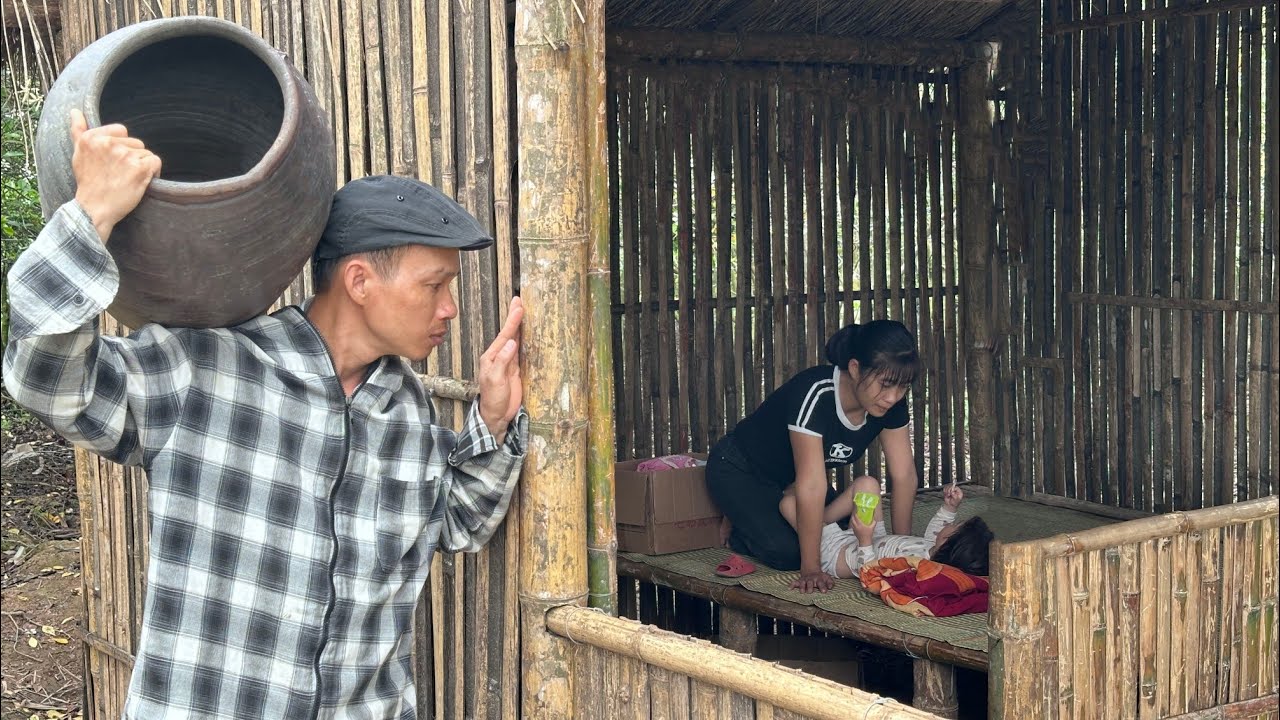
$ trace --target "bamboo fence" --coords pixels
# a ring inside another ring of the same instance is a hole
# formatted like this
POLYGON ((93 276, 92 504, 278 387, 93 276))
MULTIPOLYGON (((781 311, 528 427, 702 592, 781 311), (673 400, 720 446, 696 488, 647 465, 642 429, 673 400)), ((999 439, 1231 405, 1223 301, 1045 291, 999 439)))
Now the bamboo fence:
POLYGON ((1277 521, 1280 503, 1275 496, 1221 507, 1153 517, 1064 536, 1000 546, 992 556, 990 707, 997 718, 1174 718, 1275 717, 1277 704, 1277 561, 1277 521))
MULTIPOLYGON (((90 0, 62 1, 64 51, 67 59, 106 32, 140 20, 189 14, 216 16, 243 24, 288 55, 309 80, 329 114, 339 153, 335 185, 363 175, 389 173, 417 176, 451 192, 498 238, 493 249, 464 255, 456 290, 464 320, 422 371, 443 380, 436 385, 456 389, 452 379, 474 377, 473 362, 498 330, 498 313, 515 289, 517 269, 513 193, 514 138, 509 82, 513 69, 506 3, 419 2, 395 0, 266 2, 262 0, 125 0, 106 4, 90 0)), ((416 647, 420 717, 519 717, 518 539, 520 510, 516 499, 505 523, 485 550, 471 555, 437 555, 416 621, 420 630, 416 647)), ((78 453, 78 483, 82 506, 86 620, 86 715, 119 718, 128 684, 144 598, 148 536, 145 475, 78 453)), ((280 301, 296 303, 310 294, 309 274, 303 272, 280 301)), ((454 402, 438 403, 450 423, 462 420, 454 402)), ((123 331, 107 315, 103 332, 123 331)))
MULTIPOLYGON (((1119 0, 1090 3, 1057 1, 1044 3, 1043 37, 1011 31, 1004 37, 996 77, 995 165, 996 196, 994 294, 1010 299, 993 319, 1005 348, 997 357, 998 416, 1005 431, 997 441, 997 490, 1018 494, 1042 492, 1156 512, 1206 507, 1277 493, 1277 436, 1280 432, 1280 334, 1277 330, 1277 178, 1274 159, 1280 152, 1274 114, 1280 102, 1276 32, 1280 14, 1274 2, 1148 2, 1140 11, 1119 0)), ((1039 17, 1039 3, 1019 2, 1028 15, 1039 17)))

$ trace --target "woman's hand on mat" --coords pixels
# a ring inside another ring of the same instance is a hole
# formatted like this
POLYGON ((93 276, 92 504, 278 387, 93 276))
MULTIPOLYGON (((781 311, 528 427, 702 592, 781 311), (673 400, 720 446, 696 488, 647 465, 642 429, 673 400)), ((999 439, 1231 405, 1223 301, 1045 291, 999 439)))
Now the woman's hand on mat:
POLYGON ((722 520, 719 526, 719 538, 721 547, 729 547, 729 540, 732 530, 732 524, 726 515, 722 520))
POLYGON ((830 591, 834 586, 834 578, 830 575, 819 570, 815 572, 802 572, 799 578, 792 582, 791 589, 798 590, 803 593, 822 592, 824 593, 830 591))
POLYGON ((943 495, 944 504, 950 512, 955 512, 959 507, 963 500, 964 495, 963 490, 954 482, 944 488, 943 495))

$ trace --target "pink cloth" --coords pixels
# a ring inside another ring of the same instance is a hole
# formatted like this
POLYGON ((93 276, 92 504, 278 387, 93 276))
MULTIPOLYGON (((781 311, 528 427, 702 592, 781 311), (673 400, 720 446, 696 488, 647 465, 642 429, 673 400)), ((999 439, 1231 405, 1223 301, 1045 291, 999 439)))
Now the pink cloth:
POLYGON ((639 472, 661 471, 675 469, 694 467, 700 464, 698 460, 688 455, 669 455, 641 461, 636 468, 639 472))

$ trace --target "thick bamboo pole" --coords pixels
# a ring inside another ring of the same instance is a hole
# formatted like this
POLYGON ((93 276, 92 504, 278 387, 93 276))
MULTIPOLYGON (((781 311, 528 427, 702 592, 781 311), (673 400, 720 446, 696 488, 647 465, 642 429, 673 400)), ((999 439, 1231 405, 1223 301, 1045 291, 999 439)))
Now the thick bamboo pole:
POLYGON ((588 53, 586 120, 588 124, 588 180, 590 249, 588 275, 591 339, 588 373, 589 428, 588 433, 588 554, 589 604, 616 615, 616 554, 617 546, 614 505, 614 476, 615 442, 611 297, 609 185, 608 103, 606 97, 607 73, 604 42, 605 0, 588 0, 585 11, 588 53))
MULTIPOLYGON (((1050 681, 1043 676, 1040 660, 1045 629, 1041 624, 1043 617, 1041 575, 1044 557, 1037 543, 993 544, 992 553, 989 614, 990 634, 989 704, 991 717, 1015 719, 1046 717, 1044 683, 1050 681)), ((1069 651, 1065 651, 1061 657, 1066 661, 1069 651)))
POLYGON ((679 673, 699 682, 728 690, 816 719, 845 720, 849 718, 934 718, 938 716, 866 692, 770 663, 699 640, 582 608, 562 607, 550 611, 546 617, 548 629, 575 642, 601 648, 625 657, 638 659, 651 666, 679 673))
POLYGON ((517 227, 522 295, 526 308, 523 345, 526 406, 532 420, 520 500, 520 574, 522 658, 522 716, 530 718, 574 718, 573 644, 546 631, 545 615, 548 608, 585 602, 587 591, 586 534, 587 342, 580 331, 587 320, 588 207, 586 125, 581 90, 587 84, 585 23, 571 0, 522 0, 516 4, 515 39, 519 163, 517 227))
POLYGON ((990 324, 991 315, 988 294, 992 258, 991 236, 993 204, 988 162, 992 152, 992 119, 990 101, 990 58, 972 61, 960 70, 959 189, 961 246, 964 260, 964 302, 965 340, 970 408, 969 429, 972 481, 993 488, 992 454, 994 449, 993 402, 991 390, 994 342, 990 324))

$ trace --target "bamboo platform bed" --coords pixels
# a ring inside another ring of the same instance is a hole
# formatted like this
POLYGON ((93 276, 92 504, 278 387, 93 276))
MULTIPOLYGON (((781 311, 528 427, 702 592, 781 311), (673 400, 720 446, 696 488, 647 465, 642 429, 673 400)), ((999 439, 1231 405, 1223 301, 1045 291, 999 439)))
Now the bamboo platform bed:
MULTIPOLYGON (((1072 639, 1084 632, 1078 652, 1092 666, 1098 660, 1095 631, 1124 631, 1132 641, 1127 661, 1139 666, 1142 647, 1163 645, 1158 625, 1148 628, 1149 637, 1131 637, 1138 624, 1123 624, 1121 594, 1136 588, 1119 588, 1119 561, 1134 538, 1158 548, 1185 547, 1187 533, 1203 544, 1210 528, 1249 528, 1241 534, 1229 529, 1222 540, 1227 548, 1236 534, 1251 554, 1249 566, 1258 565, 1256 602, 1242 605, 1271 613, 1269 626, 1263 617, 1258 626, 1274 628, 1275 589, 1274 576, 1276 501, 1274 497, 1223 508, 1158 516, 1052 496, 1018 499, 995 496, 984 488, 967 488, 968 497, 959 518, 981 514, 1002 542, 993 552, 992 613, 948 618, 916 618, 887 607, 853 580, 840 580, 830 593, 805 595, 787 588, 794 575, 765 568, 735 581, 714 576, 712 569, 728 550, 711 549, 661 556, 618 554, 621 614, 686 632, 709 634, 709 607, 690 609, 662 596, 663 587, 719 606, 718 634, 723 645, 744 653, 754 650, 758 615, 798 624, 902 653, 914 659, 914 706, 947 718, 957 715, 954 668, 962 667, 990 673, 993 717, 997 715, 1006 674, 1036 672, 1055 678, 1061 668, 1067 680, 1058 684, 1067 697, 1073 697, 1072 639), (1027 667, 1009 663, 1002 644, 1010 611, 1016 613, 1022 600, 1038 607, 1038 656, 1018 661, 1027 667), (1032 548, 1039 561, 1014 579, 1004 566, 1032 548), (1088 563, 1091 552, 1103 561, 1097 567, 1073 571, 1070 558, 1088 563), (656 600, 645 597, 636 583, 650 583, 659 588, 656 600), (702 621, 688 619, 690 613, 704 616, 702 621), (1079 611, 1080 625, 1070 622, 1079 611)), ((1163 576, 1148 578, 1148 586, 1158 590, 1149 607, 1172 611, 1174 601, 1186 604, 1187 574, 1173 575, 1166 552, 1163 576)), ((1173 686, 1189 663, 1172 670, 1174 656, 1196 657, 1190 644, 1161 648, 1161 670, 1173 686)), ((918 533, 942 501, 936 491, 920 494, 912 517, 918 533)), ((1240 699, 1275 698, 1273 684, 1259 666, 1254 673, 1262 683, 1240 685, 1240 699)), ((1215 697, 1195 704, 1187 693, 1168 692, 1162 699, 1183 712, 1228 702, 1215 697)), ((1241 623, 1225 607, 1210 615, 1219 628, 1250 627, 1248 619, 1241 623)), ((1274 665, 1274 629, 1268 640, 1264 631, 1254 643, 1263 665, 1268 651, 1274 665)), ((1143 622, 1154 623, 1158 613, 1143 613, 1132 607, 1143 622)), ((1150 573, 1160 573, 1161 559, 1151 557, 1150 573)), ((1140 552, 1134 552, 1130 565, 1136 574, 1140 552)), ((1038 714, 1009 714, 1005 708, 1004 717, 1032 717, 1038 714)), ((1204 636, 1215 635, 1219 630, 1206 626, 1204 636)), ((1204 573, 1204 577, 1221 579, 1222 573, 1204 573)), ((1125 683, 1113 682, 1117 696, 1125 683)), ((1131 695, 1136 707, 1143 693, 1131 695)))

